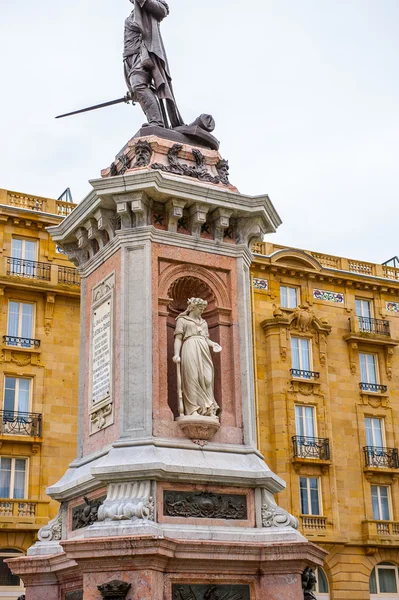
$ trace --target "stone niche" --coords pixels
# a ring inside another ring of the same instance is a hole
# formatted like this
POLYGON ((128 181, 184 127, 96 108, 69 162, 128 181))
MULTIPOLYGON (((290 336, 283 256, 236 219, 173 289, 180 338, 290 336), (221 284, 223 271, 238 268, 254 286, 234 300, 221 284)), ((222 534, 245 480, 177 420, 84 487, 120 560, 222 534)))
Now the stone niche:
POLYGON ((218 442, 243 443, 242 430, 242 402, 240 376, 233 364, 238 364, 237 350, 239 345, 237 328, 232 325, 237 318, 237 307, 232 300, 231 289, 231 281, 235 279, 236 263, 229 257, 220 257, 217 263, 206 253, 199 254, 190 249, 183 252, 187 262, 178 262, 173 259, 174 251, 160 246, 157 253, 159 279, 158 280, 158 321, 157 319, 159 357, 167 355, 166 366, 159 359, 159 405, 154 407, 154 433, 157 437, 173 431, 177 437, 186 437, 177 424, 178 412, 177 367, 173 361, 176 318, 187 309, 187 300, 192 297, 201 298, 207 301, 208 305, 203 317, 208 323, 210 338, 224 348, 220 354, 211 352, 215 373, 215 382, 214 386, 215 398, 220 408, 220 429, 211 440, 218 442), (190 261, 197 258, 197 264, 190 261), (169 422, 174 419, 174 426, 169 422))

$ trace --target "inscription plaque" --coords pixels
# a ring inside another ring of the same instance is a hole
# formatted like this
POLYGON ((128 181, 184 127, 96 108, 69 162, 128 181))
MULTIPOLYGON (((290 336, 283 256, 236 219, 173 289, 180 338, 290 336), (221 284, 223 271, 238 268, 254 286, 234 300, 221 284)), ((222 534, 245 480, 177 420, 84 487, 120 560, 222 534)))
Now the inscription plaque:
POLYGON ((163 507, 164 515, 172 517, 221 519, 234 520, 245 520, 248 518, 247 513, 247 497, 244 495, 220 494, 205 492, 183 492, 164 490, 164 498, 163 507))
POLYGON ((172 585, 172 594, 173 600, 250 600, 250 590, 249 585, 217 585, 177 584, 172 585))
POLYGON ((111 300, 109 299, 100 304, 93 312, 92 347, 92 399, 94 405, 110 397, 111 377, 111 300))

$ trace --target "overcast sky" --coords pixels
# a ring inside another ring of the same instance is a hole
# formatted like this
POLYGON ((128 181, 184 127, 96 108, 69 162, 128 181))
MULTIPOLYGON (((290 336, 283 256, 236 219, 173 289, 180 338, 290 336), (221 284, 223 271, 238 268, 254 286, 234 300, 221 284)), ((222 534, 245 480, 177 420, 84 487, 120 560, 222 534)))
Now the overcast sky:
MULTIPOLYGON (((170 15, 162 25, 177 98, 184 118, 188 123, 203 112, 212 112, 217 122, 215 134, 221 141, 221 154, 230 161, 231 181, 244 193, 254 195, 268 193, 284 223, 271 241, 380 263, 398 253, 399 59, 399 0, 181 0, 170 0, 170 15)), ((143 117, 139 108, 121 105, 69 119, 53 120, 58 114, 125 95, 122 63, 123 23, 131 8, 129 0, 0 0, 0 187, 50 197, 58 197, 68 185, 77 203, 91 190, 87 180, 96 178, 141 125, 143 117)))

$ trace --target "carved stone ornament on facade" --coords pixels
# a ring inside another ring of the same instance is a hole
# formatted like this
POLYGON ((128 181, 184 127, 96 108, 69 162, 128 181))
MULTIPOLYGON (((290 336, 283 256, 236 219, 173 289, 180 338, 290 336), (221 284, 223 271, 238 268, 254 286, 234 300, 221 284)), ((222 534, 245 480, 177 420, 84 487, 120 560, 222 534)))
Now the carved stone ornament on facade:
POLYGON ((86 497, 83 497, 85 504, 81 505, 72 509, 72 529, 73 531, 81 529, 89 526, 97 522, 98 518, 98 512, 100 507, 104 500, 104 498, 90 500, 86 497))
POLYGON ((153 521, 155 518, 155 512, 154 501, 151 492, 151 481, 137 481, 135 482, 113 483, 108 485, 108 490, 107 497, 99 509, 98 514, 98 521, 121 521, 142 519, 153 521))
POLYGON ((62 530, 63 520, 66 514, 67 510, 67 504, 64 502, 61 506, 59 511, 55 518, 51 520, 48 524, 41 528, 38 533, 38 538, 40 542, 47 542, 60 541, 62 538, 62 530))
POLYGON ((262 506, 261 510, 262 520, 262 526, 268 528, 276 527, 281 528, 290 527, 294 529, 298 529, 299 523, 297 519, 282 508, 278 506, 274 498, 273 494, 265 489, 262 489, 262 506))
POLYGON ((131 584, 123 581, 118 580, 114 580, 107 583, 96 587, 100 592, 103 600, 125 600, 128 593, 131 588, 131 584))
POLYGON ((165 516, 171 517, 194 518, 224 519, 229 520, 245 520, 248 518, 247 513, 247 497, 244 495, 220 494, 205 492, 186 492, 165 490, 163 508, 165 516))
POLYGON ((167 166, 161 163, 155 163, 150 166, 155 170, 160 170, 164 172, 179 175, 195 178, 208 183, 229 185, 228 174, 228 165, 227 161, 221 160, 216 167, 218 171, 218 176, 213 176, 207 168, 204 156, 200 150, 196 148, 191 149, 196 164, 193 166, 179 162, 179 153, 183 150, 183 146, 179 144, 174 144, 168 152, 167 156, 169 165, 167 166))

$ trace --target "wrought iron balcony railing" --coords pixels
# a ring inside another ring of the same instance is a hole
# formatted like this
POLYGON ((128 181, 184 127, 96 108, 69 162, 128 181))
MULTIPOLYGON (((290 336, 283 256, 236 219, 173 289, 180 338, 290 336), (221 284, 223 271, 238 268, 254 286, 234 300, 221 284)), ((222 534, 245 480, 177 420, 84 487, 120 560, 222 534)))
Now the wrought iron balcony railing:
POLYGON ((364 382, 360 382, 359 386, 362 391, 373 392, 377 393, 379 392, 386 393, 388 389, 387 386, 378 384, 364 382))
POLYGON ((42 433, 42 414, 38 413, 29 413, 6 411, 0 411, 1 427, 1 433, 5 435, 14 435, 34 437, 41 437, 42 433))
POLYGON ((370 467, 389 468, 395 469, 399 468, 399 458, 398 449, 394 448, 375 447, 371 446, 367 446, 363 448, 365 457, 365 462, 366 466, 370 467))
POLYGON ((76 270, 76 269, 65 267, 59 267, 58 272, 58 283, 80 286, 80 277, 76 270))
POLYGON ((291 369, 290 372, 292 377, 304 379, 319 379, 320 377, 320 373, 318 372, 309 371, 297 369, 291 369))
POLYGON ((359 328, 362 333, 367 333, 386 336, 390 337, 390 321, 358 316, 359 324, 359 328))
POLYGON ((8 346, 12 346, 25 348, 40 347, 40 340, 28 338, 20 337, 6 335, 3 336, 3 340, 8 346))
POLYGON ((330 452, 329 439, 323 438, 317 438, 302 436, 295 436, 292 438, 294 457, 300 458, 307 458, 323 460, 330 460, 330 452))
POLYGON ((50 281, 51 277, 51 268, 50 264, 43 263, 30 260, 8 257, 7 260, 7 275, 29 278, 45 281, 50 281))

